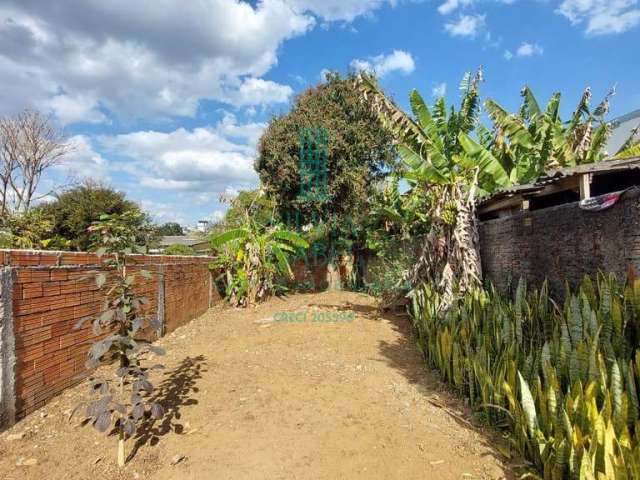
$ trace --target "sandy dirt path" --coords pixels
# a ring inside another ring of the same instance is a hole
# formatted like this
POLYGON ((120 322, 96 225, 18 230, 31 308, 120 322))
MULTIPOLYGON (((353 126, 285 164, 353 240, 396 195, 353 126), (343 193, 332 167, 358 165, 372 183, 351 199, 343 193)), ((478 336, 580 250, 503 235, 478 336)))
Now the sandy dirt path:
POLYGON ((330 292, 273 299, 255 309, 241 310, 219 307, 162 339, 159 343, 167 349, 166 370, 156 378, 160 399, 170 412, 161 424, 150 425, 134 440, 127 441, 132 457, 123 471, 115 467, 115 440, 65 417, 86 391, 85 384, 71 389, 0 436, 0 478, 5 479, 242 479, 442 479, 512 478, 494 447, 496 437, 466 424, 469 412, 441 387, 434 374, 426 371, 411 337, 407 317, 378 314, 372 297, 348 292, 330 292), (456 416, 430 402, 446 405, 456 416))

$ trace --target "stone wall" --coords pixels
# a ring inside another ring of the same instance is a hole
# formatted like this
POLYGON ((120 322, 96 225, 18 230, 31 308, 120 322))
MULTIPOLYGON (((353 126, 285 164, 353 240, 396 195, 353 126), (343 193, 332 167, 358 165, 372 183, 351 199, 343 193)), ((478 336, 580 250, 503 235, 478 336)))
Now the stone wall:
MULTIPOLYGON (((98 257, 90 253, 0 250, 0 262, 3 266, 0 281, 0 358, 3 374, 0 386, 0 425, 7 425, 45 404, 51 398, 70 386, 78 382, 88 373, 85 367, 88 349, 95 338, 88 320, 80 330, 73 328, 81 318, 93 319, 100 312, 104 297, 94 282, 95 270, 101 268, 98 257)), ((213 285, 208 265, 212 258, 204 257, 133 255, 129 257, 130 271, 143 268, 155 274, 150 280, 138 277, 138 291, 149 299, 148 314, 163 320, 165 334, 173 330, 205 312, 219 298, 213 285)))
POLYGON ((514 283, 523 276, 529 284, 539 286, 547 277, 552 292, 557 296, 563 295, 565 280, 574 287, 586 275, 592 275, 600 271, 615 273, 622 280, 626 276, 629 266, 633 266, 640 275, 640 189, 635 189, 626 192, 612 208, 598 212, 583 211, 576 202, 539 210, 519 213, 509 217, 485 221, 480 224, 480 241, 484 277, 504 291, 510 279, 514 283))

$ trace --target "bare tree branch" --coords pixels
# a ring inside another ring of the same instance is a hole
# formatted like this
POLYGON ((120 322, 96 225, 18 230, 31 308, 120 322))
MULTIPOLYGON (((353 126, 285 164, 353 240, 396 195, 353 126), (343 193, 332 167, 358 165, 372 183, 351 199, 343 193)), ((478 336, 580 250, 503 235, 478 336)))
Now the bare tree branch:
POLYGON ((9 200, 14 210, 26 212, 31 206, 43 173, 48 169, 60 163, 65 155, 73 148, 62 132, 53 123, 51 119, 34 110, 26 110, 14 117, 0 119, 0 145, 2 153, 2 162, 0 178, 0 187, 2 187, 2 213, 7 212, 9 200))

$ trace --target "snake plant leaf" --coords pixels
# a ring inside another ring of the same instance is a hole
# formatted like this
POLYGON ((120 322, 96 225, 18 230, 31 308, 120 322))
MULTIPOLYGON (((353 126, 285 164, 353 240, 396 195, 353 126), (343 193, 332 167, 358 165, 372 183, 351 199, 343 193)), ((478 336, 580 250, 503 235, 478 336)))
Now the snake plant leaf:
POLYGON ((535 403, 528 385, 522 376, 520 372, 518 372, 518 376, 520 389, 522 406, 527 422, 527 426, 531 437, 534 438, 537 428, 537 421, 535 403))

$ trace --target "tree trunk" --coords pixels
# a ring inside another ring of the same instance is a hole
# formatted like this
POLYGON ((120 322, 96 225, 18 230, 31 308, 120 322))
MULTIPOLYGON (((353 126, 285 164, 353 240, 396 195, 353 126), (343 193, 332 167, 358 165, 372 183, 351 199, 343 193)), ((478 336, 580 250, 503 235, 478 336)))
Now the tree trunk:
POLYGON ((341 290, 341 286, 340 275, 339 269, 336 264, 335 258, 330 258, 327 263, 326 271, 327 291, 334 291, 341 290))
POLYGON ((457 295, 462 294, 480 285, 482 280, 477 223, 475 216, 474 188, 465 193, 462 184, 456 184, 444 186, 435 195, 438 200, 432 212, 432 226, 425 240, 422 251, 414 266, 407 274, 405 278, 414 289, 421 284, 428 284, 435 288, 441 299, 440 310, 446 310, 452 303, 457 295))

